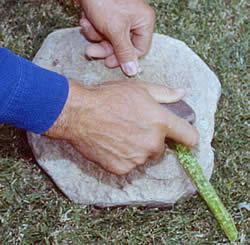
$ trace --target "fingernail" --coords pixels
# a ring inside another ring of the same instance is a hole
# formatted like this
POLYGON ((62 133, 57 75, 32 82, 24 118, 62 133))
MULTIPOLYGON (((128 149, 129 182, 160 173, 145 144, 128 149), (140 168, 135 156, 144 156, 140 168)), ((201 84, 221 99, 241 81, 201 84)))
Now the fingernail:
POLYGON ((130 62, 128 62, 124 64, 122 64, 122 68, 125 73, 129 76, 133 76, 137 74, 137 70, 138 66, 137 67, 136 62, 132 61, 130 62))
POLYGON ((176 87, 175 92, 181 95, 185 95, 186 91, 186 89, 182 88, 177 88, 176 87))

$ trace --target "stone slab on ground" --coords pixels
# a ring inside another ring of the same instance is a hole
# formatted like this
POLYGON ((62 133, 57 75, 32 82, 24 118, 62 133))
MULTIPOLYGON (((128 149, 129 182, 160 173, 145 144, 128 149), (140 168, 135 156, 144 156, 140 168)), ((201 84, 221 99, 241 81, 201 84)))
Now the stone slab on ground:
MULTIPOLYGON (((69 198, 75 202, 85 204, 93 204, 101 207, 125 205, 168 206, 187 196, 194 194, 196 190, 180 164, 171 152, 167 152, 163 158, 157 163, 148 163, 144 166, 134 170, 127 176, 116 176, 105 171, 96 164, 87 160, 74 150, 72 146, 64 141, 53 140, 44 136, 28 133, 28 140, 38 163, 69 198)), ((193 150, 195 155, 207 178, 210 178, 213 170, 214 162, 213 150, 210 144, 213 136, 214 128, 214 116, 221 89, 220 83, 215 75, 201 59, 183 42, 164 35, 154 34, 150 52, 140 60, 140 67, 144 68, 140 75, 141 79, 159 84, 164 84, 170 87, 186 87, 188 94, 184 99, 196 112, 196 126, 200 133, 201 139, 198 148, 193 150)), ((96 84, 106 81, 124 79, 124 75, 119 68, 110 70, 105 67, 103 60, 87 60, 83 55, 84 49, 88 43, 80 33, 80 28, 70 28, 56 31, 49 35, 33 60, 36 64, 64 75, 82 84, 96 84)))

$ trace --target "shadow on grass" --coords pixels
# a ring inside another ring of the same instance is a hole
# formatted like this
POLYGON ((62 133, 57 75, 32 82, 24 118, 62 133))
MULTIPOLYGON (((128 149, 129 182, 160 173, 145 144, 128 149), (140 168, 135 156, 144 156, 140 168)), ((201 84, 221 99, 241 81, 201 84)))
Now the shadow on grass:
POLYGON ((9 125, 0 124, 0 158, 11 158, 17 160, 23 160, 28 164, 35 161, 35 157, 34 159, 30 146, 28 144, 28 143, 26 135, 26 131, 19 129, 9 125))

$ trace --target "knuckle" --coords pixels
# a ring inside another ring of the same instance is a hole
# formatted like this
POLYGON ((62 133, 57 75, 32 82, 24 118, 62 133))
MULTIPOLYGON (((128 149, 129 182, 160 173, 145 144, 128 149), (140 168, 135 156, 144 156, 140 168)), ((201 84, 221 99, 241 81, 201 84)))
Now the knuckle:
POLYGON ((110 163, 108 171, 120 176, 128 174, 135 166, 134 164, 130 162, 123 159, 118 160, 120 161, 113 159, 115 160, 111 160, 110 163))
POLYGON ((129 165, 131 166, 121 167, 116 169, 115 174, 119 175, 120 176, 128 174, 135 166, 133 165, 129 165))
POLYGON ((94 41, 98 38, 96 34, 93 32, 88 32, 88 34, 86 34, 86 36, 90 41, 94 41))
POLYGON ((200 138, 198 131, 198 130, 195 129, 194 133, 193 134, 193 138, 192 136, 189 144, 190 147, 196 146, 195 145, 199 144, 200 138))
POLYGON ((151 22, 155 22, 156 16, 156 14, 154 10, 151 6, 148 6, 147 11, 148 18, 151 22))
POLYGON ((122 176, 127 174, 131 171, 127 169, 120 169, 114 172, 113 173, 117 175, 122 176))
POLYGON ((130 43, 123 41, 127 39, 123 38, 122 38, 118 41, 112 42, 114 50, 116 51, 116 55, 120 57, 120 59, 126 59, 131 58, 129 59, 134 59, 134 57, 137 57, 136 52, 136 50, 129 44, 130 43))
POLYGON ((200 136, 198 130, 196 128, 192 127, 191 131, 188 132, 184 139, 183 138, 181 143, 186 146, 191 147, 195 146, 195 145, 199 144, 200 140, 200 136))
POLYGON ((163 143, 160 136, 159 135, 155 135, 151 137, 151 140, 148 144, 148 149, 150 153, 159 153, 161 151, 163 143))
POLYGON ((145 46, 146 47, 144 47, 141 49, 138 57, 140 58, 144 56, 148 53, 149 49, 149 48, 145 46))
POLYGON ((148 157, 145 153, 143 156, 139 157, 138 156, 135 160, 134 158, 134 164, 135 162, 136 166, 139 166, 144 165, 148 158, 148 157))
POLYGON ((125 28, 125 23, 121 21, 120 20, 120 19, 115 16, 113 16, 112 19, 112 24, 111 24, 108 22, 104 24, 103 30, 106 36, 111 39, 115 37, 115 38, 119 40, 121 39, 122 41, 122 32, 125 28))
POLYGON ((151 6, 149 11, 151 19, 151 20, 155 21, 156 17, 156 14, 153 8, 151 6))

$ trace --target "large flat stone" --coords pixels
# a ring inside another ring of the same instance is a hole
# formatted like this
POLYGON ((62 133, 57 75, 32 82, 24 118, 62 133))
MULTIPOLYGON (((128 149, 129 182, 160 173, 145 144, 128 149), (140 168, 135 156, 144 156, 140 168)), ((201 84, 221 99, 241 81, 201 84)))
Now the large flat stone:
MULTIPOLYGON (((106 172, 97 165, 87 160, 74 150, 72 146, 64 141, 56 141, 40 135, 28 133, 28 139, 38 163, 51 177, 61 190, 73 201, 85 204, 94 204, 101 207, 108 206, 138 204, 142 205, 163 206, 171 205, 180 199, 193 194, 197 191, 173 154, 169 151, 158 163, 148 163, 144 166, 134 170, 127 176, 119 177, 106 172)), ((207 178, 211 177, 214 164, 213 151, 210 144, 213 136, 214 128, 214 115, 220 94, 220 84, 216 76, 196 54, 182 42, 164 35, 154 34, 152 46, 148 55, 139 61, 143 71, 139 76, 144 80, 173 87, 185 87, 189 93, 184 100, 196 111, 196 126, 200 133, 201 139, 198 149, 193 150, 207 178)), ((80 28, 73 28, 56 31, 49 35, 34 59, 34 63, 62 74, 82 84, 96 84, 104 81, 125 79, 123 73, 118 69, 112 70, 105 68, 102 60, 94 61, 88 61, 83 54, 84 48, 88 43, 79 32, 80 28)))

